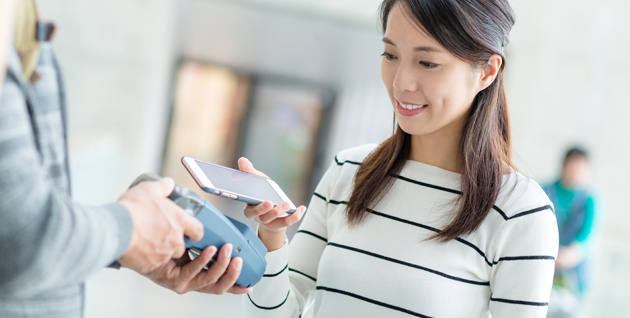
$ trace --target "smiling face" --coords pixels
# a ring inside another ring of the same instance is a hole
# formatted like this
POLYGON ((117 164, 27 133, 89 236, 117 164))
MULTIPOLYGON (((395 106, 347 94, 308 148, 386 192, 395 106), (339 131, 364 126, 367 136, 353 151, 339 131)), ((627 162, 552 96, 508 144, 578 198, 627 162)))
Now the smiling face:
POLYGON ((403 7, 398 2, 389 13, 384 39, 384 52, 381 65, 381 75, 396 113, 396 118, 402 130, 413 136, 425 136, 440 132, 460 136, 463 129, 467 114, 477 93, 489 85, 484 79, 483 71, 474 69, 470 63, 461 60, 451 53, 438 42, 423 31, 404 11, 403 7))

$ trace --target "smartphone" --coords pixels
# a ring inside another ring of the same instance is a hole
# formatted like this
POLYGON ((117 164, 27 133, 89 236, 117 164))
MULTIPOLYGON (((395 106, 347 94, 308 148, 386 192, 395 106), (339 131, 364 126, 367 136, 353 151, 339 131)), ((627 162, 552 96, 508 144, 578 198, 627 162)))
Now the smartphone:
POLYGON ((219 196, 248 203, 253 205, 257 205, 265 201, 270 201, 276 206, 287 201, 290 205, 289 214, 296 212, 296 207, 278 185, 277 183, 270 179, 193 158, 185 156, 182 159, 182 163, 203 191, 219 196))

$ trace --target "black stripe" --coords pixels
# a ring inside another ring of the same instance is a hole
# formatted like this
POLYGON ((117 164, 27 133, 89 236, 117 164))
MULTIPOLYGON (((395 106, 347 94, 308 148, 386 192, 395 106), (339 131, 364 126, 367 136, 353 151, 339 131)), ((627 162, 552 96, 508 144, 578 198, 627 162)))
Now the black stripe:
MULTIPOLYGON (((411 225, 429 230, 438 233, 442 230, 419 223, 396 217, 376 211, 372 210, 371 213, 375 215, 390 219, 411 225)), ((483 257, 485 262, 490 266, 494 266, 487 258, 484 252, 472 243, 458 237, 455 240, 468 246, 474 249, 479 255, 483 257)))
POLYGON ((326 201, 331 204, 340 205, 338 204, 343 204, 343 205, 347 204, 347 201, 341 201, 331 200, 326 201))
POLYGON ((283 272, 288 268, 288 263, 282 270, 276 273, 272 274, 264 274, 263 277, 273 277, 277 276, 283 272))
POLYGON ((317 193, 318 192, 314 192, 313 195, 321 199, 322 199, 328 203, 327 199, 323 196, 322 195, 317 193))
POLYGON ((486 254, 478 247, 472 243, 463 239, 458 237, 459 238, 455 238, 455 240, 464 244, 474 249, 479 255, 483 257, 485 262, 490 266, 494 266, 493 265, 488 259, 486 256, 486 254))
POLYGON ((551 256, 539 255, 533 255, 531 256, 522 256, 506 257, 502 257, 498 260, 493 263, 495 265, 502 261, 506 261, 527 260, 550 260, 555 261, 555 257, 551 256))
POLYGON ((505 213, 499 208, 495 205, 493 205, 493 209, 495 209, 503 218, 503 219, 507 221, 509 219, 505 213))
MULTIPOLYGON (((418 185, 430 188, 447 192, 460 195, 462 194, 462 192, 457 190, 452 189, 439 186, 423 182, 408 178, 398 175, 392 175, 394 176, 401 180, 409 182, 418 185)), ((509 219, 505 213, 498 207, 495 205, 493 205, 493 209, 499 213, 502 217, 503 219, 507 221, 509 219)))
POLYGON ((430 318, 430 316, 425 315, 415 312, 396 306, 385 303, 352 293, 345 291, 337 289, 321 286, 317 286, 316 289, 318 290, 322 290, 334 293, 338 293, 368 302, 377 305, 384 307, 411 315, 418 317, 426 317, 430 318))
MULTIPOLYGON (((545 205, 545 206, 519 213, 510 217, 507 216, 500 208, 493 204, 493 209, 499 213, 505 221, 516 218, 537 212, 543 211, 548 209, 554 212, 550 205, 545 205)), ((435 185, 422 182, 397 175, 392 175, 402 180, 415 184, 447 192, 461 195, 462 193, 459 191, 435 185)))
POLYGON ((441 231, 440 230, 423 224, 404 219, 400 218, 390 215, 373 210, 370 210, 371 214, 372 214, 386 218, 411 225, 429 230, 437 233, 441 231))
MULTIPOLYGON (((548 209, 555 213, 550 205, 548 205, 523 212, 517 214, 509 218, 498 206, 494 205, 492 208, 500 214, 505 221, 516 218, 537 212, 543 211, 548 209)), ((447 192, 461 195, 461 192, 456 190, 451 189, 431 184, 426 183, 411 179, 398 175, 392 175, 399 179, 415 184, 447 192)), ((330 203, 339 204, 346 204, 346 201, 337 201, 331 200, 329 201, 324 197, 319 194, 315 193, 315 195, 321 198, 330 203)))
POLYGON ((461 195, 463 193, 460 191, 456 190, 439 186, 419 181, 405 177, 399 175, 393 174, 391 175, 401 180, 409 182, 415 184, 447 192, 461 195))
MULTIPOLYGON (((370 210, 371 213, 375 215, 394 220, 403 223, 426 229, 434 232, 439 233, 441 230, 419 223, 404 219, 393 216, 379 212, 374 210, 370 210)), ((456 238, 455 240, 464 244, 474 249, 479 255, 483 257, 485 262, 490 266, 494 266, 487 258, 484 252, 479 248, 470 242, 460 238, 456 238)), ((316 196, 328 202, 325 197, 315 193, 316 196)))
POLYGON ((277 309, 278 308, 282 306, 287 300, 289 296, 290 292, 290 289, 285 299, 282 303, 276 306, 270 307, 266 307, 257 305, 252 299, 250 295, 248 293, 247 295, 251 303, 256 307, 260 309, 269 310, 277 309))
POLYGON ((506 303, 523 305, 534 306, 548 306, 548 302, 533 302, 516 300, 512 300, 499 298, 495 298, 491 297, 490 300, 493 301, 502 302, 506 303))
MULTIPOLYGON (((438 190, 460 195, 463 193, 457 190, 452 189, 431 184, 419 181, 405 177, 400 175, 392 174, 392 176, 404 181, 406 181, 418 185, 431 188, 438 190)), ((549 209, 555 214, 555 212, 550 205, 547 205, 542 207, 519 213, 509 218, 500 208, 493 204, 493 209, 499 213, 505 221, 512 219, 549 209)), ((350 161, 339 162, 335 155, 335 160, 338 165, 342 165, 345 163, 349 163, 359 165, 362 163, 350 161)), ((337 204, 344 202, 345 201, 337 201, 336 200, 337 204)), ((333 203, 332 201, 328 203, 333 203)))
MULTIPOLYGON (((392 175, 399 179, 415 184, 435 189, 447 192, 461 195, 463 192, 456 190, 447 188, 435 185, 426 183, 411 179, 398 175, 392 175)), ((494 205, 492 208, 500 214, 505 221, 519 217, 548 209, 554 212, 550 205, 548 205, 527 211, 519 213, 509 218, 498 206, 494 205)))
MULTIPOLYGON (((496 265, 497 263, 502 261, 523 260, 555 260, 554 256, 526 256, 504 257, 499 259, 498 261, 490 262, 487 257, 485 253, 478 247, 472 243, 459 237, 455 239, 455 240, 470 247, 476 251, 479 255, 483 257, 485 262, 490 266, 496 265)), ((370 213, 379 216, 403 223, 418 227, 438 233, 442 230, 422 224, 383 213, 374 210, 370 210, 370 213)), ((317 193, 313 194, 318 197, 327 202, 329 202, 325 197, 317 193)), ((341 203, 334 203, 337 204, 347 204, 343 201, 335 201, 341 203)), ((500 213, 503 214, 503 212, 499 210, 500 213)))
POLYGON ((327 202, 328 203, 337 205, 340 204, 347 204, 347 201, 341 201, 331 200, 327 200, 323 195, 319 194, 316 192, 315 191, 313 195, 327 202))
POLYGON ((347 160, 342 162, 341 163, 338 159, 336 155, 334 159, 337 164, 337 165, 341 166, 345 164, 346 163, 348 163, 356 165, 360 165, 362 163, 360 162, 353 161, 347 160))
MULTIPOLYGON (((400 175, 392 174, 392 176, 398 179, 412 183, 418 185, 426 187, 455 194, 461 195, 463 192, 456 190, 431 184, 419 181, 405 177, 400 175)), ((505 213, 499 208, 495 204, 493 207, 505 220, 509 219, 505 213)), ((335 160, 339 166, 344 164, 338 161, 335 156, 335 160)), ((350 163, 359 164, 355 162, 345 161, 350 163)), ((338 204, 345 201, 336 201, 338 204)), ((328 203, 333 203, 332 201, 328 203)))
POLYGON ((449 279, 465 283, 476 285, 489 286, 489 282, 479 281, 474 281, 454 276, 449 275, 442 272, 418 265, 406 262, 396 259, 378 254, 364 250, 332 242, 329 242, 328 245, 331 246, 353 251, 377 258, 381 259, 402 265, 426 271, 449 279))
POLYGON ((290 269, 288 270, 302 275, 316 282, 317 280, 317 279, 313 277, 302 272, 292 268, 288 268, 290 269))
POLYGON ((541 207, 526 211, 516 214, 508 219, 512 219, 520 217, 534 213, 546 210, 551 210, 553 213, 553 211, 550 205, 546 205, 541 207))
MULTIPOLYGON (((392 176, 405 181, 428 187, 444 191, 461 195, 461 191, 459 191, 452 189, 447 188, 426 183, 411 179, 399 175, 393 174, 392 175, 392 176)), ((362 163, 360 162, 352 161, 348 160, 341 162, 338 159, 336 155, 334 159, 336 163, 336 164, 340 166, 345 165, 343 164, 348 163, 356 165, 360 165, 362 163)))
POLYGON ((323 241, 327 243, 328 241, 327 239, 321 236, 309 231, 305 230, 300 230, 296 232, 298 233, 302 233, 310 235, 323 241))

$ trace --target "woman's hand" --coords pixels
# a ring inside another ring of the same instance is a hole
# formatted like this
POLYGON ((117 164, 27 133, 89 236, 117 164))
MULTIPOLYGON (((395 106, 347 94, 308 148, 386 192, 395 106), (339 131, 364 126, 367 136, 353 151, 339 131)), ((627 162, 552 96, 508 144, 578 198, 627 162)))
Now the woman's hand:
MULTIPOLYGON (((306 210, 306 206, 299 206, 295 212, 290 215, 286 212, 290 209, 290 205, 287 201, 275 207, 271 201, 266 201, 258 205, 247 205, 244 212, 246 217, 257 221, 260 225, 258 231, 258 236, 270 252, 279 249, 285 244, 286 228, 291 225, 301 220, 306 210)), ((238 160, 239 170, 260 176, 267 177, 265 174, 256 170, 248 159, 243 157, 238 160)))
POLYGON ((221 249, 217 259, 207 271, 202 268, 210 261, 217 251, 217 248, 213 246, 206 248, 198 257, 191 261, 188 257, 187 253, 181 258, 176 260, 172 258, 169 262, 150 272, 145 275, 157 284, 181 294, 193 291, 212 294, 222 294, 226 292, 234 294, 250 293, 252 288, 245 288, 234 284, 240 275, 242 267, 243 261, 239 256, 230 261, 232 249, 232 244, 225 244, 221 249))

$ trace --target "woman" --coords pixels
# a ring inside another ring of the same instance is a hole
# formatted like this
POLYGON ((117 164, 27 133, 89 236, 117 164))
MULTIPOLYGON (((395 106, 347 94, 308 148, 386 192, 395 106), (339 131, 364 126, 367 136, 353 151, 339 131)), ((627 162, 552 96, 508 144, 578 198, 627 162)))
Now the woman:
MULTIPOLYGON (((259 221, 259 236, 269 250, 266 275, 245 300, 246 314, 252 317, 297 317, 312 305, 316 317, 545 317, 551 287, 558 239, 553 209, 546 195, 535 182, 516 172, 510 160, 511 145, 507 104, 503 81, 505 58, 503 53, 514 18, 507 0, 385 0, 381 6, 384 34, 381 73, 395 112, 397 127, 394 135, 380 145, 368 145, 342 151, 319 183, 304 220, 290 247, 286 246, 285 227, 298 221, 304 212, 302 208, 290 216, 282 216, 287 207, 272 208, 270 203, 247 207, 244 214, 259 221)), ((241 159, 240 166, 243 171, 256 172, 247 159, 241 159)))

